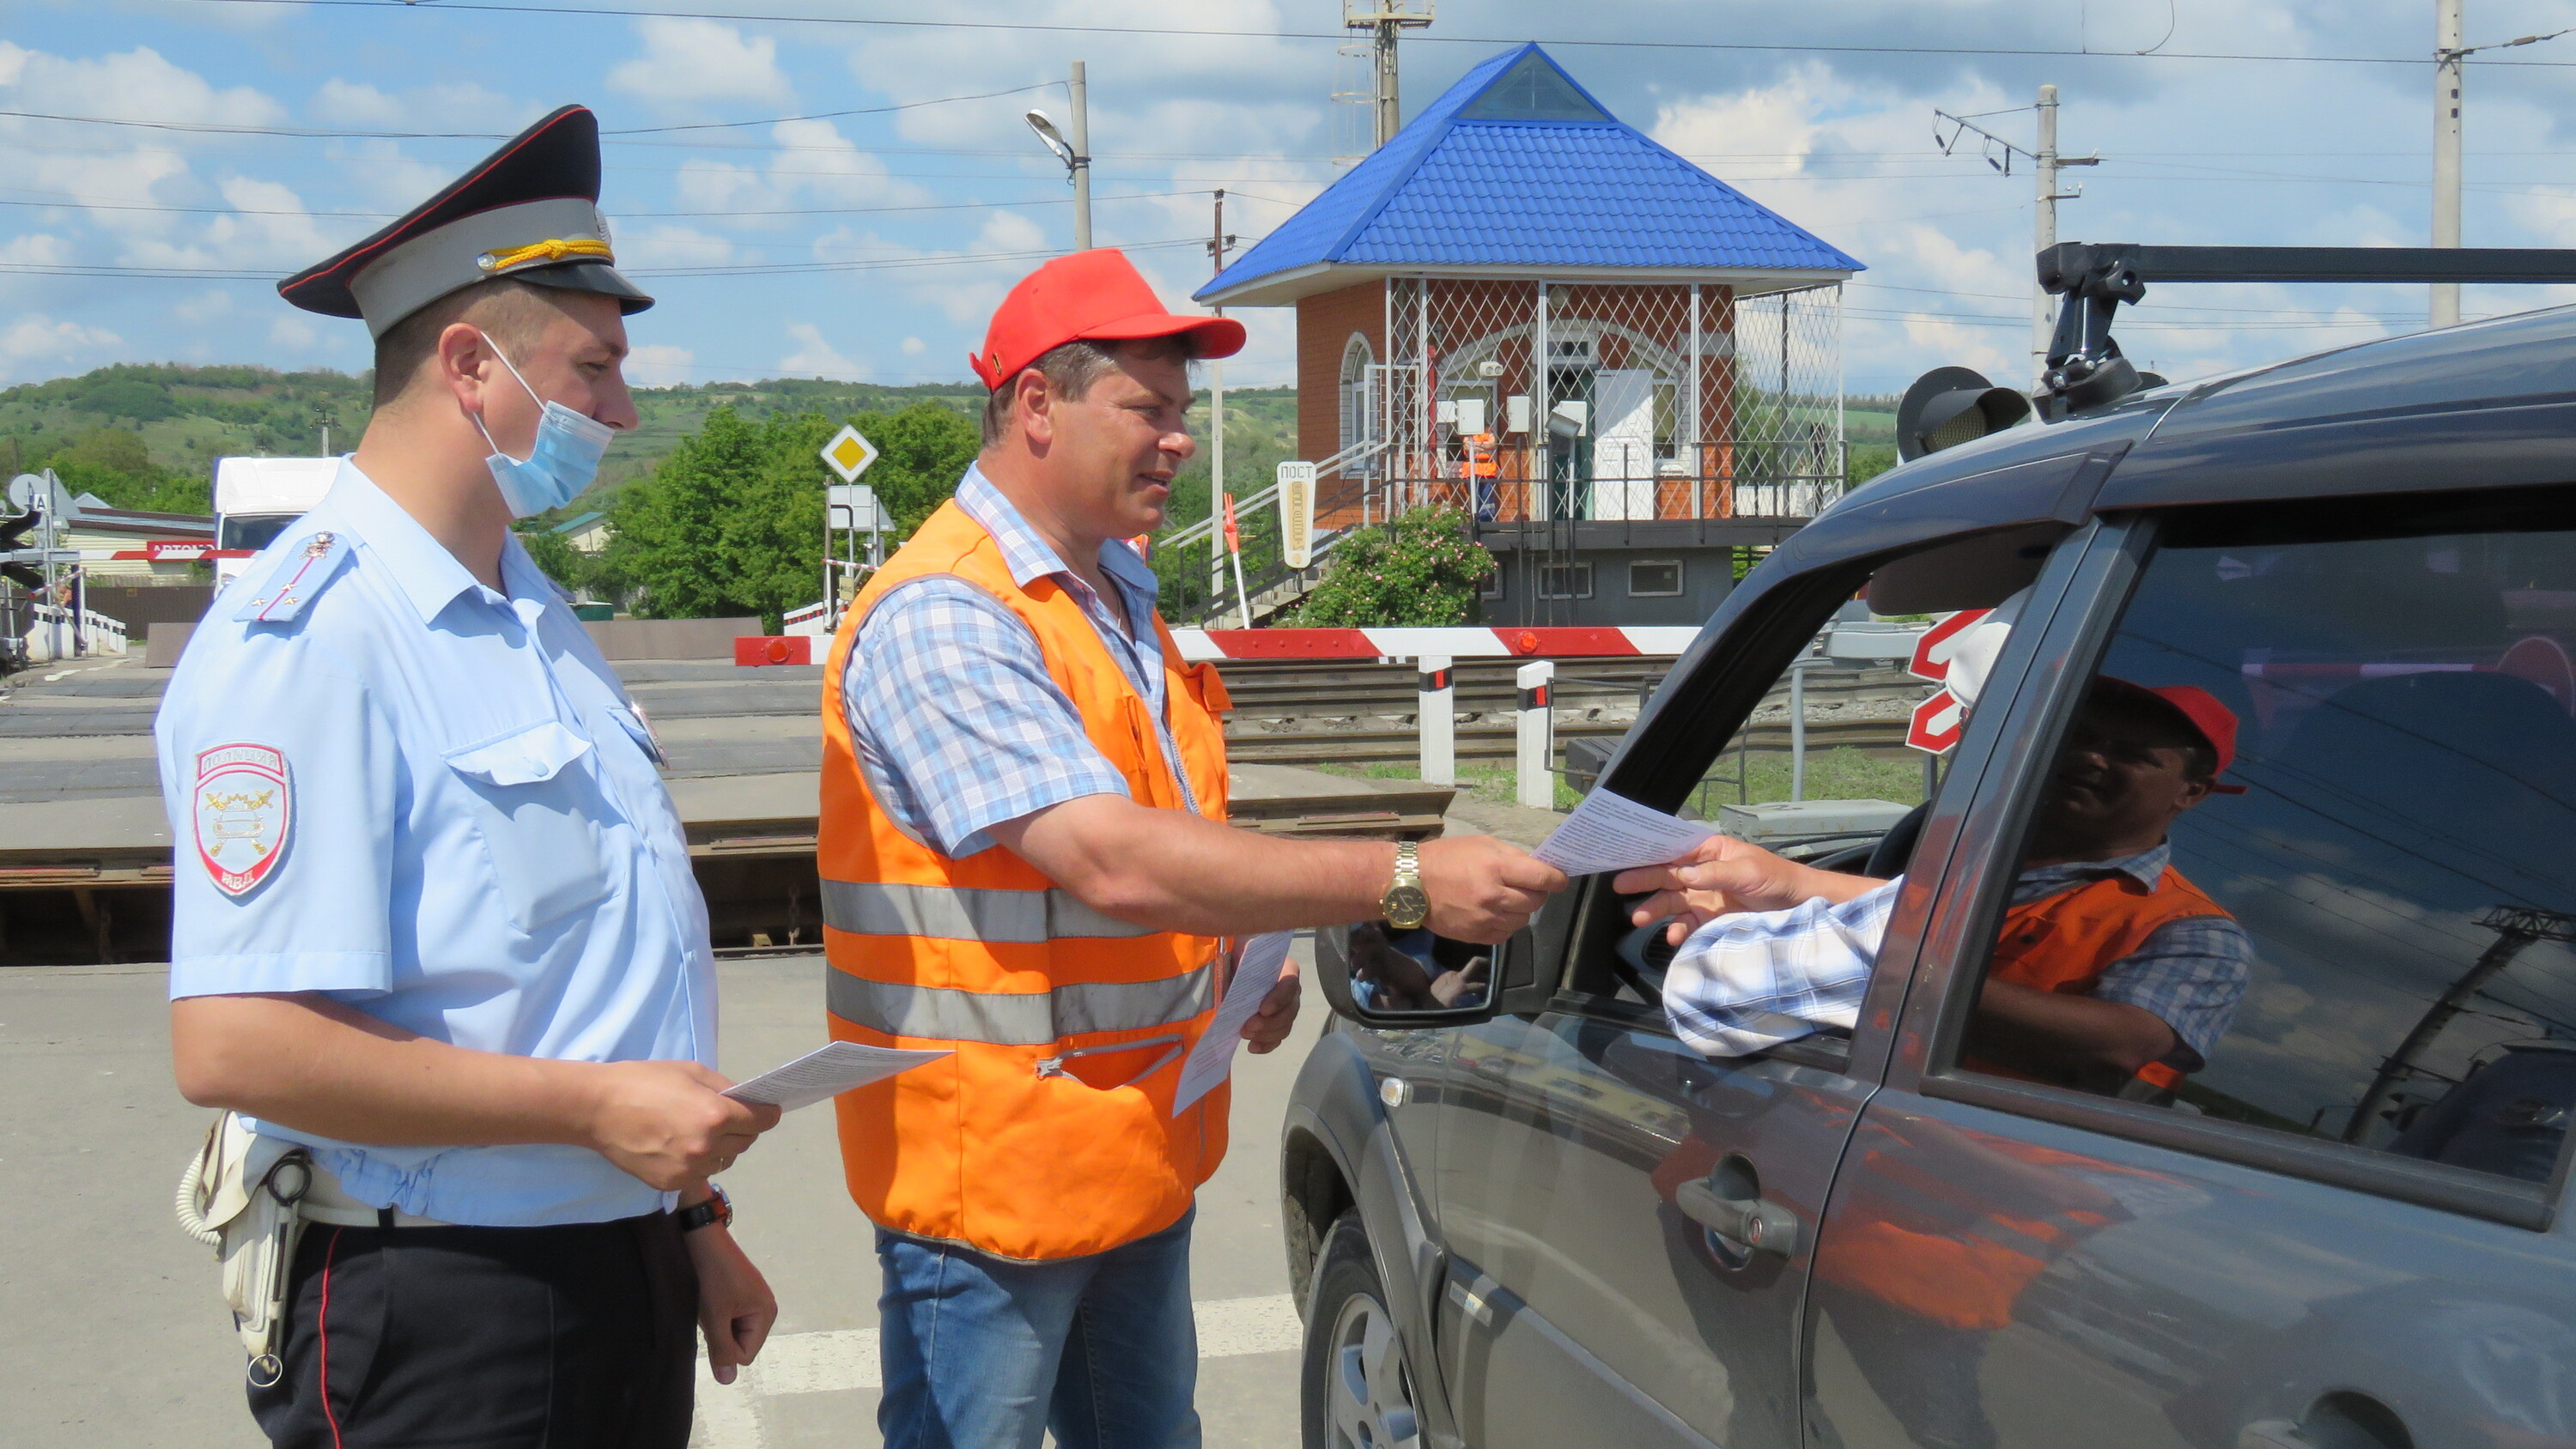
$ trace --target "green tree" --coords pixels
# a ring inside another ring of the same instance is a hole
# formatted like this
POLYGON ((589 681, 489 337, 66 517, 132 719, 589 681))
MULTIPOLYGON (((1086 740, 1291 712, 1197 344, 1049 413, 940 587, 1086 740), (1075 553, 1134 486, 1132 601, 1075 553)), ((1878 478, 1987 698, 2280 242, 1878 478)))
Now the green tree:
POLYGON ((864 478, 888 515, 888 526, 896 535, 907 535, 950 497, 981 446, 977 423, 953 407, 934 402, 918 402, 891 414, 854 416, 851 421, 881 453, 864 478))
POLYGON ((1472 541, 1468 516, 1461 510, 1418 509, 1399 516, 1391 524, 1356 529, 1334 548, 1326 575, 1295 612, 1294 624, 1303 627, 1457 626, 1476 621, 1478 583, 1496 569, 1491 555, 1472 541))
POLYGON ((590 586, 588 557, 572 547, 563 536, 553 531, 551 527, 528 520, 515 525, 520 541, 538 567, 559 585, 576 594, 584 593, 590 586))
POLYGON ((614 533, 605 561, 637 615, 658 618, 714 617, 741 611, 722 572, 723 538, 743 481, 758 473, 767 460, 763 426, 745 421, 729 406, 712 411, 698 432, 684 439, 654 471, 623 491, 609 510, 614 533))
POLYGON ((203 477, 153 464, 140 433, 125 428, 97 426, 32 467, 51 467, 75 493, 91 493, 117 508, 204 515, 211 512, 210 481, 203 477))

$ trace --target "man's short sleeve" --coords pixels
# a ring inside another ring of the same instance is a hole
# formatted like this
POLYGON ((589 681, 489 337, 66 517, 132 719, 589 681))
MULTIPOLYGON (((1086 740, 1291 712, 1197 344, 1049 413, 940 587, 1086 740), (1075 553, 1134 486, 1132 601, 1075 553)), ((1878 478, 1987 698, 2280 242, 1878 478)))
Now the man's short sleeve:
POLYGON ((255 636, 206 640, 214 656, 180 672, 155 724, 160 770, 174 848, 171 998, 267 992, 384 992, 391 987, 391 864, 402 782, 398 742, 362 684, 302 638, 255 636))
POLYGON ((2139 950, 2107 967, 2094 993, 2098 999, 2134 1005, 2159 1017, 2175 1032, 2186 1059, 2173 1063, 2185 1071, 2199 1070, 2225 1034, 2250 982, 2254 953, 2250 937, 2232 917, 2216 916, 2169 921, 2150 934, 2139 950))
POLYGON ((993 596, 961 580, 934 576, 906 584, 879 601, 861 631, 843 679, 843 708, 873 786, 899 825, 954 859, 990 848, 992 826, 1089 794, 1129 794, 1125 778, 1091 742, 1076 708, 1050 676, 1039 643, 1027 627, 993 596))

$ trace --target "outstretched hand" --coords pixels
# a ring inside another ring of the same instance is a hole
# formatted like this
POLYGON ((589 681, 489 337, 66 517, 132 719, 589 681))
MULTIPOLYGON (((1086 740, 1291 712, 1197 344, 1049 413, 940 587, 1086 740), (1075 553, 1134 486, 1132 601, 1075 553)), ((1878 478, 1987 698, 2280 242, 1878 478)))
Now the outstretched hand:
POLYGON ((1631 923, 1642 926, 1669 919, 1666 941, 1677 946, 1702 924, 1721 915, 1787 909, 1819 897, 1839 903, 1884 883, 1873 878, 1823 870, 1789 861, 1759 846, 1724 836, 1712 836, 1680 861, 1621 872, 1611 884, 1620 895, 1646 895, 1631 908, 1631 923))

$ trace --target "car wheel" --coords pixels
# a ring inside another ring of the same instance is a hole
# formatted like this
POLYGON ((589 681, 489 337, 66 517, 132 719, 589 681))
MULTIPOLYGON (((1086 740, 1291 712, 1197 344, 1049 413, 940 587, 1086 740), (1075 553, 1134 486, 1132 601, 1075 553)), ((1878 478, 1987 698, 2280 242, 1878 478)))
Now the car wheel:
POLYGON ((1326 1236, 1316 1271, 1304 1351, 1302 1415, 1306 1449, 1418 1449, 1420 1442, 1414 1395, 1415 1378, 1376 1270, 1357 1211, 1341 1214, 1326 1236))

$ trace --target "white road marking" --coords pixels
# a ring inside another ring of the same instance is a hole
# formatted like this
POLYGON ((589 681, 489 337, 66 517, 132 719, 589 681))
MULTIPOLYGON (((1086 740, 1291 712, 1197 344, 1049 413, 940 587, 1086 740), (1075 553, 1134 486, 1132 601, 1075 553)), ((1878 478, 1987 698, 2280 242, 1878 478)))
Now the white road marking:
MULTIPOLYGON (((881 1388, 878 1329, 863 1328, 784 1335, 771 1340, 734 1386, 717 1386, 700 1359, 696 1424, 690 1442, 694 1449, 761 1449, 765 1442, 758 1407, 761 1400, 786 1395, 881 1388)), ((1292 1295, 1283 1295, 1199 1302, 1194 1305, 1200 1359, 1216 1359, 1293 1350, 1302 1344, 1302 1331, 1292 1295)))

